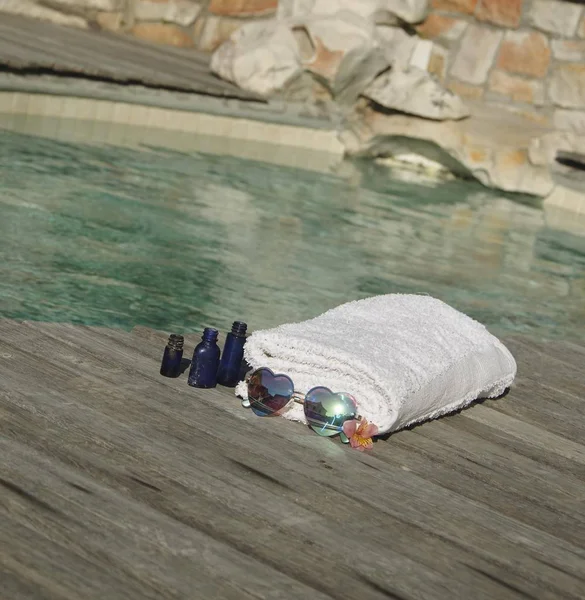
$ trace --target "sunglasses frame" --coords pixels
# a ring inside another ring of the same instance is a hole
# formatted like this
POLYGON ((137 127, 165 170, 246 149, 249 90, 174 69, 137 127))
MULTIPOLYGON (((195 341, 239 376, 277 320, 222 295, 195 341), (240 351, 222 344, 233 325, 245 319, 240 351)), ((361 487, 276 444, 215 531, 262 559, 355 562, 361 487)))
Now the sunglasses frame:
MULTIPOLYGON (((320 388, 325 386, 314 386, 305 394, 294 391, 291 397, 285 405, 277 411, 275 411, 263 416, 278 416, 292 403, 296 403, 304 406, 306 397, 308 395, 315 389, 320 388)), ((272 370, 267 367, 259 367, 248 372, 245 377, 246 386, 248 386, 250 380, 253 375, 259 371, 265 370, 270 372, 274 377, 276 374, 272 370)), ((343 432, 343 426, 335 426, 323 423, 323 429, 335 430, 336 433, 340 434, 343 442, 347 443, 347 438, 343 432)), ((242 401, 242 405, 246 408, 251 408, 251 403, 249 399, 242 401)), ((363 418, 357 412, 353 418, 347 420, 354 420, 361 422, 363 418)), ((294 390, 294 382, 290 376, 283 374, 291 381, 294 390)), ((335 394, 339 392, 331 392, 335 394)))

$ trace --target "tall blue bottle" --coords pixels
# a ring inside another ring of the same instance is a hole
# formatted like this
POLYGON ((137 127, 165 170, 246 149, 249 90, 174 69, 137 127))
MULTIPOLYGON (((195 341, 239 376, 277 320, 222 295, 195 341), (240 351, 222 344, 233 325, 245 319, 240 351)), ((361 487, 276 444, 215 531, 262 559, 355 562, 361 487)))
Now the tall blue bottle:
POLYGON ((220 356, 220 349, 217 344, 218 330, 211 328, 205 328, 202 336, 202 340, 196 347, 193 354, 188 380, 190 386, 201 388, 212 388, 216 386, 217 380, 217 374, 220 356))
POLYGON ((247 324, 239 321, 235 321, 232 326, 232 330, 227 335, 219 367, 217 380, 219 384, 229 387, 235 387, 240 380, 244 350, 244 346, 246 339, 247 324))

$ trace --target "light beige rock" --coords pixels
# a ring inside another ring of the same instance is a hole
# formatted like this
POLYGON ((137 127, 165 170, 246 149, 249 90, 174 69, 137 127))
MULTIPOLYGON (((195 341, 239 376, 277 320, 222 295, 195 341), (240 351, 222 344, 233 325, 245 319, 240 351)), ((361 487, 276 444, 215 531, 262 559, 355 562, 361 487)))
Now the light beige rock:
POLYGON ((433 50, 433 43, 429 40, 417 40, 416 44, 410 60, 410 66, 426 71, 427 71, 433 50))
POLYGON ((209 0, 207 7, 209 13, 225 17, 251 17, 270 16, 275 15, 278 5, 278 0, 209 0))
POLYGON ((394 67, 375 79, 363 92, 364 96, 387 108, 435 120, 460 119, 469 116, 469 110, 459 97, 441 86, 427 71, 412 66, 404 69, 394 67))
POLYGON ((140 39, 150 42, 178 47, 189 48, 195 45, 192 37, 184 30, 175 24, 171 24, 154 22, 141 22, 135 24, 130 30, 131 34, 140 39))
POLYGON ((449 56, 448 50, 440 46, 436 45, 433 48, 427 69, 429 73, 437 79, 441 84, 445 85, 446 74, 449 56))
POLYGON ((529 158, 532 164, 540 166, 550 167, 554 165, 557 152, 560 150, 585 154, 585 141, 582 136, 569 131, 552 131, 532 139, 529 148, 529 158))
POLYGON ((573 110, 557 109, 554 114, 554 124, 556 128, 562 131, 568 131, 583 135, 585 134, 585 111, 573 110))
POLYGON ((121 30, 124 26, 124 13, 117 11, 119 12, 100 12, 96 14, 95 19, 98 26, 103 30, 117 32, 121 30))
POLYGON ((475 113, 468 119, 457 121, 435 121, 399 114, 384 114, 369 107, 360 106, 350 126, 339 136, 349 155, 373 156, 402 154, 409 151, 440 163, 456 174, 475 178, 486 186, 511 192, 517 192, 546 197, 554 187, 548 164, 544 161, 540 164, 533 164, 529 150, 532 139, 542 134, 542 128, 531 129, 515 116, 499 111, 497 115, 487 110, 482 114, 475 113))
POLYGON ((389 65, 393 65, 405 68, 409 66, 418 44, 423 41, 416 37, 408 35, 401 27, 385 26, 375 26, 375 35, 379 46, 383 51, 389 65))
POLYGON ((477 101, 483 98, 485 91, 483 87, 479 86, 475 86, 458 81, 454 79, 450 79, 446 87, 465 100, 477 101))
POLYGON ((86 20, 78 16, 64 14, 56 10, 44 6, 38 5, 30 0, 0 0, 0 13, 4 12, 12 14, 25 16, 51 22, 55 24, 83 28, 88 28, 88 24, 86 20))
POLYGON ((360 93, 388 63, 383 51, 379 49, 376 42, 374 26, 361 18, 349 18, 348 13, 340 13, 332 18, 307 18, 304 25, 293 27, 292 31, 297 41, 303 67, 325 83, 340 104, 349 105, 355 101, 360 93))
POLYGON ((548 168, 530 164, 528 148, 518 148, 513 146, 506 148, 500 148, 495 152, 493 168, 490 173, 490 187, 510 192, 517 192, 535 195, 543 197, 549 194, 554 187, 554 182, 548 168))
POLYGON ((577 4, 562 1, 546 0, 533 0, 531 8, 527 18, 529 24, 540 30, 562 36, 567 38, 575 35, 579 24, 582 11, 582 7, 577 4))
POLYGON ((496 67, 510 73, 540 78, 544 78, 549 70, 551 52, 549 42, 546 36, 541 33, 533 31, 507 31, 500 47, 496 63, 496 67))
POLYGON ((544 105, 544 89, 542 81, 535 79, 527 79, 518 77, 496 69, 491 72, 489 79, 489 91, 505 96, 515 102, 538 105, 544 105))
POLYGON ((585 194, 580 190, 566 187, 562 185, 557 185, 552 192, 544 201, 543 205, 545 218, 545 222, 548 228, 564 231, 574 235, 585 236, 585 194))
POLYGON ((575 63, 559 63, 555 68, 550 78, 549 95, 553 102, 560 107, 582 109, 585 105, 585 64, 575 63))
POLYGON ((445 47, 449 47, 453 46, 455 42, 461 38, 468 24, 467 21, 443 15, 436 13, 432 13, 426 20, 415 28, 417 32, 422 38, 436 41, 445 47))
POLYGON ((61 7, 64 9, 86 9, 112 12, 113 11, 123 10, 126 0, 51 0, 46 4, 50 4, 57 8, 61 7))
POLYGON ((220 46, 213 55, 211 61, 211 70, 223 79, 231 81, 243 89, 266 96, 282 88, 288 82, 302 72, 300 52, 295 38, 289 26, 274 20, 263 22, 249 22, 232 34, 229 40, 220 46))
POLYGON ((552 39, 552 45, 553 55, 556 59, 564 61, 581 62, 585 62, 585 40, 562 40, 552 39))
POLYGON ((191 0, 170 0, 167 2, 160 2, 149 0, 139 0, 134 7, 134 18, 139 21, 151 21, 156 22, 160 21, 177 24, 183 26, 188 26, 194 23, 201 10, 201 6, 191 0))
POLYGON ((197 40, 197 49, 209 52, 213 52, 222 44, 230 39, 231 35, 243 25, 243 20, 229 17, 222 17, 209 14, 203 15, 196 21, 194 28, 194 35, 197 40))
POLYGON ((279 6, 277 15, 278 19, 303 19, 310 16, 330 16, 342 12, 348 12, 359 16, 372 22, 380 22, 388 19, 387 15, 393 15, 408 23, 419 23, 427 16, 429 9, 429 0, 279 0, 279 6))
POLYGON ((477 85, 485 83, 502 39, 504 33, 486 27, 470 24, 466 30, 451 70, 451 75, 467 83, 477 85))

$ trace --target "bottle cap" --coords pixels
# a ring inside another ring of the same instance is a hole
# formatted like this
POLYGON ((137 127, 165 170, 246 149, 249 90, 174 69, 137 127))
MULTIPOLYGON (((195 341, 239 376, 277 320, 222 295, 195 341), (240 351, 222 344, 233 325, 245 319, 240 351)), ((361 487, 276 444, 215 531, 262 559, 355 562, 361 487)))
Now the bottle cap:
POLYGON ((245 322, 239 321, 234 321, 232 327, 232 334, 239 337, 244 337, 246 334, 247 329, 247 325, 245 322))

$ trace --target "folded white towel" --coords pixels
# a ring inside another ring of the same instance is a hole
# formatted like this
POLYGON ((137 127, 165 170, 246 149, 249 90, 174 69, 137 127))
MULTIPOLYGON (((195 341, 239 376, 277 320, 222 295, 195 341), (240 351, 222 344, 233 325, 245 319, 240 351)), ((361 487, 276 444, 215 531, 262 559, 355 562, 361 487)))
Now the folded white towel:
MULTIPOLYGON (((456 410, 479 398, 498 397, 512 384, 517 370, 515 360, 506 347, 481 324, 437 299, 422 295, 390 294, 347 303, 305 322, 282 325, 273 329, 254 332, 246 341, 245 356, 252 368, 267 367, 276 373, 284 373, 293 379, 296 391, 305 393, 312 387, 325 386, 336 392, 348 392, 356 398, 360 414, 378 426, 380 433, 397 430, 416 422, 434 418, 456 410)), ((305 422, 302 406, 293 403, 284 417, 305 422)), ((246 398, 246 386, 241 382, 236 389, 236 395, 246 398)))

